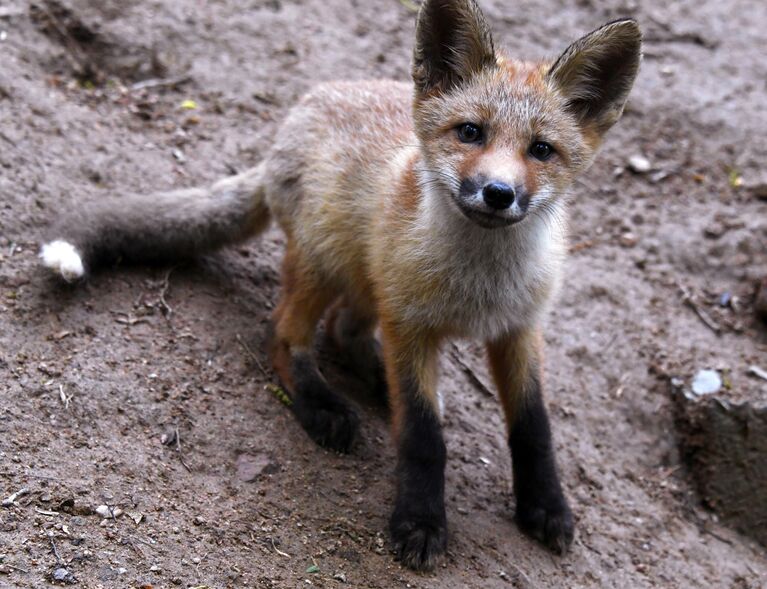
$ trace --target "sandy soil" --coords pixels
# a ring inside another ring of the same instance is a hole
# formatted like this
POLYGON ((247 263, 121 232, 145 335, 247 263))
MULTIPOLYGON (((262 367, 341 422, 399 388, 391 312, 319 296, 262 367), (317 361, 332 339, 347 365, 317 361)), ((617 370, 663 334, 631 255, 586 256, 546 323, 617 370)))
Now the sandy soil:
MULTIPOLYGON (((258 162, 288 106, 317 81, 342 78, 407 77, 414 14, 397 0, 177 0, 67 0, 76 18, 53 1, 5 0, 0 12, 0 496, 28 489, 12 506, 0 508, 0 587, 42 587, 56 575, 81 587, 472 587, 709 587, 743 589, 767 586, 765 549, 725 527, 700 506, 676 446, 669 377, 688 379, 701 367, 727 371, 733 397, 765 396, 765 383, 746 375, 749 364, 767 365, 767 332, 751 317, 755 286, 767 267, 767 203, 749 191, 767 162, 767 60, 767 4, 755 0, 645 1, 632 0, 482 1, 500 42, 516 55, 552 56, 570 40, 612 18, 633 14, 646 29, 646 59, 629 109, 587 177, 579 184, 572 212, 572 253, 563 290, 548 323, 547 388, 563 480, 577 516, 579 531, 571 554, 559 559, 521 535, 514 524, 509 459, 496 400, 469 376, 487 381, 478 346, 466 341, 445 349, 442 381, 447 407, 449 554, 443 567, 430 575, 414 575, 393 562, 385 532, 392 497, 394 457, 383 411, 363 405, 362 441, 351 456, 337 456, 315 447, 267 385, 268 316, 277 295, 281 238, 276 231, 251 244, 172 269, 115 269, 74 288, 57 285, 36 265, 37 242, 57 212, 106 194, 195 185, 258 162), (681 286, 722 329, 718 336, 682 301, 681 286), (161 76, 185 78, 178 84, 130 90, 135 81, 161 76), (653 170, 638 175, 625 168, 635 154, 647 157, 653 170), (101 505, 120 508, 122 516, 103 518, 93 511, 101 505), (733 294, 736 305, 718 306, 724 292, 733 294), (180 108, 184 100, 195 100, 197 109, 180 108)), ((339 387, 355 388, 326 358, 327 371, 339 387)))

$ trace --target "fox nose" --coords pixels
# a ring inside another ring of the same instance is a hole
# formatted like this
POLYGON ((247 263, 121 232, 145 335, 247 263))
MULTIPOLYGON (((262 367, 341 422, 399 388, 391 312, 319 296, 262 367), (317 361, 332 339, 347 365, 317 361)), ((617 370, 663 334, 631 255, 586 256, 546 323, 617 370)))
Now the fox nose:
POLYGON ((491 208, 498 210, 509 208, 514 201, 515 197, 515 192, 513 188, 505 183, 497 182, 491 182, 484 186, 482 190, 483 201, 491 208))

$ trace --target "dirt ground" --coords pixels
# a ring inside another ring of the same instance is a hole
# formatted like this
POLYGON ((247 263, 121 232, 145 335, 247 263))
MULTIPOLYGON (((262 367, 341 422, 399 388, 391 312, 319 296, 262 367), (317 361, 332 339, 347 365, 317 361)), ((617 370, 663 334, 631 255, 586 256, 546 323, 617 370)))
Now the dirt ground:
MULTIPOLYGON (((669 378, 689 379, 702 367, 725 371, 733 398, 767 396, 767 383, 746 374, 748 365, 767 367, 767 331, 752 318, 756 282, 767 270, 767 205, 749 187, 765 174, 767 157, 767 4, 756 0, 614 1, 558 0, 552 2, 481 0, 500 44, 519 56, 553 56, 571 40, 609 19, 633 14, 647 33, 644 65, 626 115, 577 189, 572 208, 572 251, 561 296, 547 324, 546 386, 563 479, 579 529, 571 554, 556 558, 522 535, 514 525, 509 458, 498 404, 482 384, 487 378, 478 345, 466 341, 445 348, 441 385, 446 398, 447 504, 451 541, 445 565, 427 576, 408 572, 393 561, 385 531, 392 501, 394 456, 383 411, 363 404, 362 440, 349 457, 316 448, 265 384, 270 311, 276 299, 282 238, 275 230, 257 242, 170 269, 118 268, 72 288, 56 284, 36 263, 37 244, 54 216, 81 201, 111 194, 195 185, 251 166, 265 152, 286 109, 315 82, 338 78, 407 77, 415 13, 398 0, 69 0, 65 2, 4 0, 0 10, 0 496, 27 489, 12 505, 0 508, 0 587, 44 587, 55 577, 81 587, 293 587, 748 588, 767 587, 765 548, 725 527, 699 504, 676 444, 669 378), (718 336, 683 302, 683 288, 722 330, 718 336), (652 170, 639 174, 626 169, 631 156, 646 156, 652 170), (177 83, 133 88, 139 80, 160 77, 177 83), (101 504, 125 513, 111 518, 94 513, 101 504), (729 306, 717 304, 723 292, 733 297, 729 306)), ((325 358, 329 378, 348 391, 356 387, 325 358)))

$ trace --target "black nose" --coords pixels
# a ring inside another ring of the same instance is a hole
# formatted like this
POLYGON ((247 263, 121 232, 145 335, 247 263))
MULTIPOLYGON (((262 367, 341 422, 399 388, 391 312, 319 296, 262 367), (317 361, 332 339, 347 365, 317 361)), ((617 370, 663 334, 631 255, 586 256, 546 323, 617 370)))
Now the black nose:
POLYGON ((515 196, 514 189, 505 183, 493 182, 484 186, 482 192, 483 198, 486 204, 492 208, 498 210, 506 209, 514 202, 515 196))

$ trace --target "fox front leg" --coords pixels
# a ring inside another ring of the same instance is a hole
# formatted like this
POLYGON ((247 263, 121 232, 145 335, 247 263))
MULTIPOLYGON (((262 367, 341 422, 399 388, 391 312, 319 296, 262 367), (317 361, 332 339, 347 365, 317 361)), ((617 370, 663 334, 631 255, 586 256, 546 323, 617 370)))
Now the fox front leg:
POLYGON ((446 461, 446 450, 439 417, 436 395, 436 343, 427 338, 403 333, 387 325, 382 325, 384 353, 389 389, 394 436, 397 446, 397 487, 395 505, 390 521, 391 538, 399 559, 405 566, 417 570, 432 570, 446 550, 447 528, 444 501, 444 473, 446 461))
POLYGON ((573 540, 574 530, 573 516, 563 493, 557 471, 549 421, 542 397, 540 360, 542 347, 540 335, 532 331, 508 335, 487 344, 491 371, 498 388, 508 427, 508 439, 512 456, 513 482, 517 505, 515 518, 521 529, 559 554, 564 554, 573 540))

